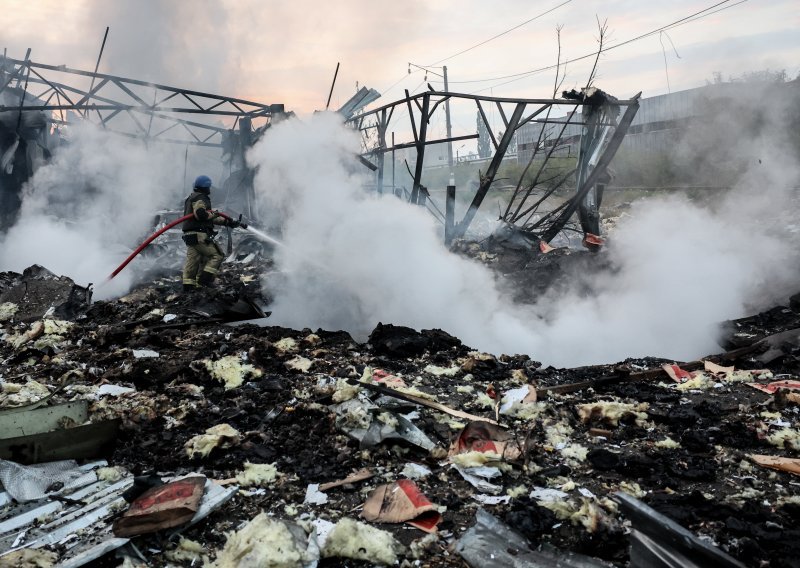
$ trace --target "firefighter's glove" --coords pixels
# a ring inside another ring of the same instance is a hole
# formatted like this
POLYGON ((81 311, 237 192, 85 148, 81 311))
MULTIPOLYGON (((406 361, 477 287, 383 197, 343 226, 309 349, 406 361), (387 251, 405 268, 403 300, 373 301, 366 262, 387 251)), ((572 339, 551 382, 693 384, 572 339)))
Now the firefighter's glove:
POLYGON ((241 227, 242 225, 239 221, 232 219, 227 219, 225 224, 227 227, 234 228, 241 227))

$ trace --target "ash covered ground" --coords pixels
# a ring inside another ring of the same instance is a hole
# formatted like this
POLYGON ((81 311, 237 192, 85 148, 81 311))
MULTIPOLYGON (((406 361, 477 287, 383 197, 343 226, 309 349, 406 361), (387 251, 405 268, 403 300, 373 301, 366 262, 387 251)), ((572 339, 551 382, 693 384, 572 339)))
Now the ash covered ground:
MULTIPOLYGON (((796 378, 800 368, 798 337, 789 333, 770 343, 761 339, 800 327, 800 312, 790 304, 720 326, 720 352, 705 359, 736 371, 707 371, 682 384, 671 380, 661 365, 677 362, 652 358, 630 359, 614 364, 563 369, 545 366, 527 356, 481 354, 444 331, 378 325, 367 344, 356 342, 348 333, 334 330, 293 330, 261 323, 227 324, 216 318, 242 298, 268 304, 259 280, 272 264, 266 259, 245 264, 226 263, 216 290, 182 294, 177 274, 154 276, 120 299, 94 302, 86 311, 65 309, 49 318, 69 323, 47 326, 38 337, 24 340, 24 333, 41 321, 41 306, 35 302, 4 312, 0 355, 4 406, 19 405, 44 396, 68 379, 54 400, 92 399, 91 419, 122 418, 122 427, 108 461, 135 474, 177 475, 194 472, 241 486, 233 499, 182 536, 199 544, 199 549, 181 556, 178 542, 159 533, 134 539, 151 566, 192 565, 219 557, 230 535, 260 513, 291 522, 358 520, 366 498, 377 486, 410 477, 443 515, 435 537, 404 524, 370 523, 393 536, 395 561, 408 566, 465 566, 455 546, 483 508, 527 539, 529 548, 573 551, 618 566, 628 566, 630 524, 611 497, 618 490, 632 495, 749 566, 800 566, 800 480, 794 475, 757 466, 749 454, 800 457, 800 404, 783 390, 770 395, 745 384, 796 378), (378 384, 505 425, 507 442, 520 450, 514 454, 450 455, 471 420, 398 399, 382 398, 362 383, 378 384), (374 423, 396 428, 398 416, 407 416, 434 444, 428 449, 394 437, 372 444, 358 441, 351 432, 374 423), (192 439, 218 425, 228 425, 239 434, 203 456, 188 449, 192 439), (373 477, 326 490, 327 503, 308 502, 308 485, 338 481, 367 468, 373 477), (500 473, 479 490, 452 465, 494 467, 500 473), (272 474, 249 482, 242 476, 247 464, 273 464, 272 474), (514 403, 498 415, 499 406, 529 384, 539 400, 514 403), (95 399, 96 388, 106 383, 134 388, 134 392, 95 399), (600 380, 597 384, 562 393, 550 387, 600 380), (483 503, 487 497, 501 497, 496 504, 483 503)), ((567 265, 603 265, 603 256, 558 250, 535 256, 489 242, 461 245, 461 253, 494 265, 526 293, 556 281, 567 265)), ((365 551, 360 559, 330 553, 319 566, 369 566, 381 563, 365 551)), ((4 272, 0 280, 7 307, 22 276, 4 272)), ((111 553, 92 565, 115 566, 121 562, 111 553)))

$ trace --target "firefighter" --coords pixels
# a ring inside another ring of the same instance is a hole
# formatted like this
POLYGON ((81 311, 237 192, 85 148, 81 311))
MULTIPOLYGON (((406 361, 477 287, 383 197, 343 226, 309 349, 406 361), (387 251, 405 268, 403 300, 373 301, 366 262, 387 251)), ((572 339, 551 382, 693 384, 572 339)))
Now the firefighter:
POLYGON ((220 225, 233 228, 240 227, 247 228, 245 224, 232 219, 226 219, 211 209, 210 194, 212 181, 207 175, 200 175, 195 180, 193 193, 185 200, 184 214, 193 216, 182 223, 183 239, 187 246, 187 255, 183 270, 183 288, 185 292, 196 290, 200 287, 208 287, 212 285, 224 257, 223 253, 213 239, 215 235, 214 225, 220 225))

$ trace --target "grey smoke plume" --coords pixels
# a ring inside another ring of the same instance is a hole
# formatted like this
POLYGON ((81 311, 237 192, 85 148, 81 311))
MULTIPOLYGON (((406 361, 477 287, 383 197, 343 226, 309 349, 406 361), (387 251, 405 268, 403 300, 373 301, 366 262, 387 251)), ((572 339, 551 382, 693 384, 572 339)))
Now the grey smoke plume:
MULTIPOLYGON (((141 141, 128 139, 105 131, 86 121, 70 128, 69 144, 59 149, 52 162, 38 169, 25 188, 19 219, 3 237, 0 246, 0 263, 4 269, 20 271, 32 264, 41 264, 55 273, 69 276, 81 284, 101 284, 108 275, 149 232, 155 213, 162 208, 176 209, 183 193, 183 150, 169 146, 148 147, 141 141)), ((96 297, 103 298, 124 293, 129 287, 137 267, 133 265, 108 285, 96 289, 96 297)))
MULTIPOLYGON (((765 225, 762 218, 741 206, 741 193, 735 193, 713 211, 679 198, 642 202, 618 225, 607 251, 617 269, 614 274, 598 275, 593 283, 594 294, 588 297, 575 293, 549 300, 547 307, 513 305, 499 291, 493 275, 482 266, 449 253, 442 245, 433 222, 425 212, 389 196, 367 195, 353 156, 358 150, 358 139, 332 115, 317 115, 308 124, 293 120, 272 128, 249 156, 260 169, 256 179, 257 190, 269 207, 283 215, 286 248, 279 251, 279 263, 286 275, 273 306, 273 323, 297 327, 344 328, 362 339, 379 321, 421 328, 439 327, 461 338, 466 344, 495 353, 526 353, 549 364, 570 365, 616 361, 627 357, 649 355, 688 359, 717 351, 716 326, 721 320, 744 315, 747 309, 774 299, 790 290, 798 277, 796 247, 778 224, 765 225)), ((790 202, 772 194, 767 213, 790 208, 790 202)), ((760 178, 761 187, 785 186, 786 179, 760 178)))
POLYGON ((190 2, 165 2, 154 0, 108 2, 92 0, 86 4, 86 29, 96 31, 99 43, 106 25, 110 27, 110 35, 103 56, 103 68, 113 74, 208 92, 232 91, 237 72, 228 18, 228 10, 222 3, 212 0, 194 0, 190 2))

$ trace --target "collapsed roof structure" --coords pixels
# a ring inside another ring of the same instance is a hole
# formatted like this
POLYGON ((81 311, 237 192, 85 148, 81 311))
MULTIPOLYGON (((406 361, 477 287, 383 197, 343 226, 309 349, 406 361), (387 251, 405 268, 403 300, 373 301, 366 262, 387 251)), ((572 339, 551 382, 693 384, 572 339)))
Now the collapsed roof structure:
MULTIPOLYGON (((35 266, 21 274, 0 272, 0 423, 10 425, 0 440, 4 489, 0 496, 0 562, 81 566, 118 552, 127 564, 324 566, 347 565, 514 566, 738 566, 770 562, 777 566, 796 565, 798 500, 793 488, 798 460, 767 454, 799 452, 797 381, 776 379, 798 372, 798 305, 785 306, 728 324, 723 351, 699 361, 676 362, 650 358, 571 369, 546 367, 528 357, 482 354, 445 332, 378 324, 365 344, 340 331, 287 329, 239 322, 261 316, 270 292, 259 279, 273 268, 272 260, 254 252, 222 274, 223 290, 198 299, 179 295, 173 275, 153 277, 122 298, 90 304, 91 290, 35 266), (100 459, 107 460, 47 467, 34 474, 22 466, 47 459, 100 459), (156 494, 164 508, 137 524, 130 519, 154 504, 156 494), (39 479, 34 489, 19 483, 21 471, 39 479)), ((507 225, 533 239, 550 243, 577 211, 584 237, 598 237, 603 175, 637 110, 638 95, 622 101, 593 88, 558 99, 508 99, 429 91, 364 112, 377 93, 363 88, 338 111, 363 137, 361 162, 375 172, 377 192, 384 192, 385 155, 406 147, 416 150, 413 186, 400 196, 430 210, 442 223, 448 244, 465 235, 493 183, 516 129, 528 122, 543 124, 529 166, 536 169, 533 183, 518 184, 501 216, 507 225), (504 121, 505 134, 491 137, 495 152, 460 222, 455 219, 455 187, 449 188, 444 212, 436 207, 421 179, 427 145, 476 138, 477 134, 428 140, 428 124, 454 100, 474 104, 486 123, 486 104, 494 105, 504 121), (549 180, 546 165, 579 108, 583 135, 576 169, 549 180), (406 115, 412 140, 387 142, 394 113, 406 115), (572 175, 576 192, 548 211, 544 206, 572 175), (548 118, 554 107, 572 109, 566 121, 548 118)), ((268 105, 35 62, 3 60, 0 117, 3 156, 2 195, 10 200, 59 143, 58 128, 85 118, 126 136, 172 144, 220 148, 234 173, 223 186, 246 214, 253 211, 252 175, 244 160, 245 149, 286 113, 282 105, 268 105), (234 120, 230 129, 192 119, 200 114, 234 120), (91 81, 88 90, 69 81, 91 81)), ((523 256, 526 264, 539 248, 496 253, 523 256)), ((453 247, 467 255, 475 251, 463 242, 453 247)))

